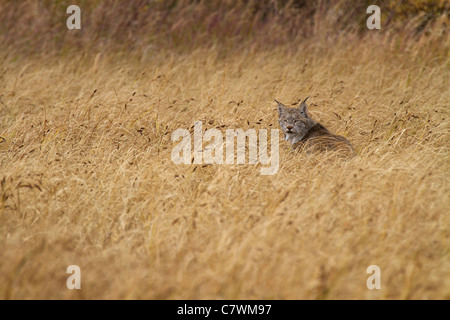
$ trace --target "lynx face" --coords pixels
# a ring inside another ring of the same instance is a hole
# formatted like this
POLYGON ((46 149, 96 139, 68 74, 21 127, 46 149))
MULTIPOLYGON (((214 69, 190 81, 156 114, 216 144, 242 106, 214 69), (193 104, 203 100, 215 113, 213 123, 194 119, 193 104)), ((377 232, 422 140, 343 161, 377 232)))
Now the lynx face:
POLYGON ((290 142, 294 144, 298 142, 308 133, 311 128, 316 122, 310 118, 307 112, 306 100, 297 108, 289 108, 277 101, 278 105, 279 117, 279 123, 282 130, 285 136, 285 140, 290 142))
POLYGON ((298 108, 288 108, 281 103, 275 100, 278 104, 279 120, 280 126, 285 136, 285 140, 291 143, 296 148, 300 147, 309 152, 334 150, 332 151, 338 151, 343 155, 349 156, 354 155, 354 149, 348 140, 341 136, 331 133, 322 125, 313 120, 309 115, 307 110, 306 99, 305 99, 298 108))

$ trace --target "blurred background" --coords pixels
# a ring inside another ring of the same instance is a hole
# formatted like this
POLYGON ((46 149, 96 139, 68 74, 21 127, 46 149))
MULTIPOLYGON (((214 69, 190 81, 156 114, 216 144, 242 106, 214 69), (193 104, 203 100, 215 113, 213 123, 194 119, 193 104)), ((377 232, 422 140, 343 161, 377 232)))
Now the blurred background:
POLYGON ((38 0, 20 1, 0 0, 0 39, 3 46, 18 48, 24 53, 41 52, 51 52, 80 49, 97 51, 115 49, 147 51, 154 51, 162 47, 174 50, 191 50, 201 46, 219 46, 228 50, 238 50, 250 45, 257 49, 269 48, 278 45, 293 46, 300 41, 316 37, 326 41, 332 41, 342 37, 367 35, 366 19, 370 16, 366 12, 367 7, 373 4, 381 7, 381 33, 393 37, 400 36, 402 40, 413 39, 417 40, 424 36, 430 41, 440 41, 448 31, 448 16, 449 2, 444 0, 363 0, 359 1, 345 0, 319 0, 315 1, 297 0, 221 0, 133 0, 129 1, 113 0, 82 0, 74 1, 38 0), (66 7, 75 4, 81 8, 82 20, 82 30, 68 32, 66 26, 67 15, 66 7))

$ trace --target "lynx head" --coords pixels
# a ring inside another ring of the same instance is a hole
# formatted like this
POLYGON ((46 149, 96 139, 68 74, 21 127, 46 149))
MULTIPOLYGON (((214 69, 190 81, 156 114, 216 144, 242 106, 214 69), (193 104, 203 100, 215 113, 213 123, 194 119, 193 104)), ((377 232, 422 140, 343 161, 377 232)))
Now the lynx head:
POLYGON ((298 108, 290 108, 275 100, 278 104, 279 120, 280 126, 285 136, 285 140, 290 142, 294 144, 300 141, 308 132, 315 123, 309 116, 306 103, 307 97, 300 105, 298 108))

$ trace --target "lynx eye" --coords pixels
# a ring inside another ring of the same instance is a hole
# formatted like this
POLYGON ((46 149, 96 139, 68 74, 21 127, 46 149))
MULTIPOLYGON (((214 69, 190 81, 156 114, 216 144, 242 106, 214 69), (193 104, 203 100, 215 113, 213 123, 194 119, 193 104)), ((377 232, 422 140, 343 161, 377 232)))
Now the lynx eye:
POLYGON ((285 119, 281 121, 284 123, 287 123, 289 121, 285 119))
POLYGON ((295 120, 294 122, 295 124, 300 123, 301 123, 301 120, 295 120))

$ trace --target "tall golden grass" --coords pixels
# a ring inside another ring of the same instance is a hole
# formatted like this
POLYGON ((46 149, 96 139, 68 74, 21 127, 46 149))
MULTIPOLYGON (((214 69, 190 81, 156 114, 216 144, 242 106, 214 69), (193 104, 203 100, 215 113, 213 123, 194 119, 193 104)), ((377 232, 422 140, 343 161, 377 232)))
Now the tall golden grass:
MULTIPOLYGON (((360 27, 360 22, 338 29, 343 20, 334 21, 326 13, 336 7, 327 2, 285 7, 291 16, 276 11, 245 11, 246 5, 239 1, 223 1, 219 7, 207 8, 207 2, 172 1, 170 9, 151 12, 154 16, 164 13, 188 19, 184 25, 161 24, 159 33, 148 34, 133 24, 129 16, 124 17, 121 32, 103 26, 94 11, 108 7, 102 2, 80 2, 86 24, 79 33, 65 29, 65 9, 59 18, 41 14, 59 7, 52 1, 1 2, 2 26, 8 25, 0 56, 0 299, 450 299, 449 142, 449 68, 448 13, 439 14, 423 27, 419 16, 372 31, 360 27), (280 171, 272 176, 261 176, 258 165, 175 165, 171 160, 171 133, 178 128, 191 128, 195 120, 202 120, 204 129, 278 129, 275 98, 292 106, 308 96, 310 114, 335 133, 345 136, 354 146, 358 154, 350 160, 333 160, 327 155, 298 154, 280 139, 280 171), (209 11, 227 17, 220 32, 200 29, 209 11), (66 286, 68 265, 80 265, 82 290, 69 290, 66 286), (369 290, 366 285, 368 265, 381 267, 381 290, 369 290), (299 34, 293 32, 300 17, 309 13, 314 14, 299 34), (230 17, 236 17, 236 24, 249 27, 227 34, 230 17), (25 21, 43 24, 27 35, 25 21), (46 32, 49 19, 56 19, 54 33, 46 32), (325 17, 323 22, 311 24, 314 18, 325 17), (197 23, 195 12, 203 13, 197 23), (90 35, 90 26, 99 31, 90 35)), ((136 1, 126 8, 111 0, 118 7, 144 14, 145 1, 136 1)), ((361 21, 367 16, 363 7, 361 21)))

